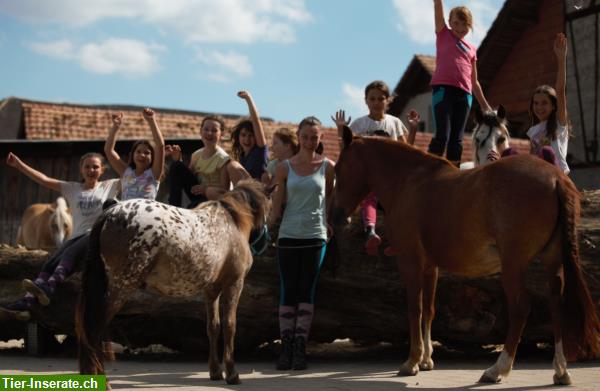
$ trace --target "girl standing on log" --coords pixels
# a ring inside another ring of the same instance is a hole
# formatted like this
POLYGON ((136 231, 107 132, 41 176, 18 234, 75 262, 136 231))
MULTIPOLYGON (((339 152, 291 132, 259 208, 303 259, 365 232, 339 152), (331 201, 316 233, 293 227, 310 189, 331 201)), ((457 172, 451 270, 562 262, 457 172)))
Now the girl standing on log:
POLYGON ((23 287, 27 292, 25 296, 15 302, 0 307, 0 317, 9 317, 25 321, 30 319, 30 310, 36 302, 44 306, 48 305, 57 286, 73 273, 76 262, 85 256, 88 246, 89 233, 96 219, 101 215, 103 203, 110 198, 114 198, 120 189, 120 179, 114 179, 103 181, 99 180, 105 170, 104 157, 97 153, 88 153, 82 156, 79 164, 83 182, 69 182, 51 178, 29 166, 12 153, 9 153, 6 161, 8 165, 15 168, 42 186, 61 193, 69 204, 73 219, 73 229, 71 237, 43 264, 41 272, 34 281, 27 279, 23 280, 23 287))
POLYGON ((294 369, 299 370, 306 369, 305 348, 313 318, 315 290, 326 247, 327 236, 330 230, 326 222, 326 205, 333 189, 334 163, 316 152, 322 137, 321 123, 316 117, 307 117, 301 121, 298 132, 300 149, 293 157, 278 164, 275 174, 276 192, 273 199, 273 206, 269 221, 270 226, 278 221, 282 213, 282 205, 286 205, 279 230, 277 257, 281 282, 281 292, 279 310, 279 321, 282 344, 282 352, 277 362, 277 369, 282 370, 294 369))

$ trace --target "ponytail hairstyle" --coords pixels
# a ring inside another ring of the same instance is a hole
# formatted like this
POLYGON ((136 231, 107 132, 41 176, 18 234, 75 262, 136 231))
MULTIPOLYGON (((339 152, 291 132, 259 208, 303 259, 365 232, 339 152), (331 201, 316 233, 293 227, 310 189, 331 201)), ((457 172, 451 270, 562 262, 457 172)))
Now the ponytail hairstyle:
MULTIPOLYGON (((308 116, 303 119, 299 124, 297 134, 299 135, 301 129, 305 126, 319 126, 319 128, 322 124, 320 120, 317 117, 313 116, 308 116)), ((322 154, 324 149, 324 145, 323 145, 322 141, 320 141, 315 151, 318 154, 322 154)))

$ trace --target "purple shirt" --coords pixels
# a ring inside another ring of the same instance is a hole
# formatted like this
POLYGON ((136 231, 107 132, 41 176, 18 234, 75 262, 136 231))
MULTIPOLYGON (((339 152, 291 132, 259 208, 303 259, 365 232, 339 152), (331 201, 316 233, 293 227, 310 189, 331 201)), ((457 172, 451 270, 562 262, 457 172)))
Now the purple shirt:
POLYGON ((472 93, 472 70, 473 62, 477 60, 476 49, 472 44, 458 38, 445 26, 437 35, 436 40, 436 69, 429 85, 448 85, 457 87, 469 93, 472 93))
POLYGON ((249 153, 239 158, 242 166, 246 169, 252 178, 260 180, 262 175, 265 171, 268 163, 269 157, 268 148, 266 145, 262 147, 255 145, 249 152, 249 153))

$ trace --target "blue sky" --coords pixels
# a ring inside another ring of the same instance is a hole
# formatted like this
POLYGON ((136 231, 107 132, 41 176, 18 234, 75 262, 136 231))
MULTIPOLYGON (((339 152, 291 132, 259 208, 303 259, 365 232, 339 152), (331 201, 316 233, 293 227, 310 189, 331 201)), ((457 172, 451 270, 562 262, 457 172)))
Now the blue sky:
MULTIPOLYGON (((315 115, 331 126, 329 116, 339 108, 344 108, 354 117, 366 114, 362 93, 365 85, 375 79, 385 80, 393 89, 415 54, 435 54, 432 0, 76 0, 0 0, 0 98, 12 96, 45 101, 93 104, 129 104, 222 113, 246 114, 245 104, 234 94, 241 89, 251 90, 261 114, 280 121, 296 122, 308 115, 315 115)), ((445 0, 446 13, 452 6, 464 4, 474 12, 476 30, 466 38, 478 45, 503 4, 503 0, 485 0, 463 1, 445 0)))

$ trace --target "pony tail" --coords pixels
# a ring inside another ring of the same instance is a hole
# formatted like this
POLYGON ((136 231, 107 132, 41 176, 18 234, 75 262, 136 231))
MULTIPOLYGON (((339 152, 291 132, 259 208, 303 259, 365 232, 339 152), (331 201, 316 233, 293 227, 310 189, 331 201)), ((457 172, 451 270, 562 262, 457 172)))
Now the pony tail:
POLYGON ((580 209, 579 192, 573 183, 566 178, 560 178, 557 183, 557 187, 559 199, 559 223, 562 227, 564 288, 561 312, 563 329, 562 335, 567 359, 572 360, 579 358, 600 358, 600 323, 592 297, 585 281, 579 260, 579 252, 576 225, 580 209))
POLYGON ((112 351, 107 351, 107 357, 99 357, 96 352, 103 352, 103 340, 106 323, 106 301, 107 279, 105 267, 100 251, 100 238, 102 230, 107 218, 105 212, 95 223, 89 237, 89 247, 86 261, 83 268, 81 291, 75 316, 76 326, 76 332, 79 344, 79 368, 81 374, 104 374, 103 358, 112 359, 112 351))

